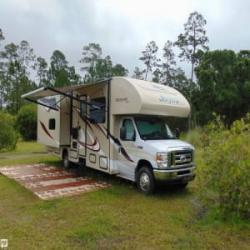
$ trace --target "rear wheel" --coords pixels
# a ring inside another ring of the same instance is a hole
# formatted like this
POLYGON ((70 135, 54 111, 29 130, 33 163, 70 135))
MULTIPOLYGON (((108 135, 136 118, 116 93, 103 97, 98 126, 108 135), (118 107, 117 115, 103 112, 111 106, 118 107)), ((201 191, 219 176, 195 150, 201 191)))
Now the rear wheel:
POLYGON ((141 168, 140 168, 137 174, 136 182, 137 184, 138 189, 145 194, 152 194, 155 188, 155 182, 153 174, 151 170, 147 167, 143 167, 141 168))
POLYGON ((63 153, 63 166, 66 170, 67 169, 70 167, 71 163, 69 160, 68 156, 68 152, 65 150, 63 153))

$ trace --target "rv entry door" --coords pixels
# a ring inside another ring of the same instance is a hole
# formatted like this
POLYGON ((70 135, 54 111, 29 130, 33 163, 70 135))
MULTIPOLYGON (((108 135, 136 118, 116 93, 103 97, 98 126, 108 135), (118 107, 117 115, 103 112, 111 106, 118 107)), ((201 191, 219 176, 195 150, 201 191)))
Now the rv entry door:
POLYGON ((86 157, 86 152, 87 148, 86 147, 87 129, 87 120, 88 110, 88 106, 85 102, 87 101, 87 97, 86 95, 82 95, 81 97, 80 95, 80 103, 78 120, 79 128, 78 140, 79 146, 78 144, 79 152, 79 157, 86 157))

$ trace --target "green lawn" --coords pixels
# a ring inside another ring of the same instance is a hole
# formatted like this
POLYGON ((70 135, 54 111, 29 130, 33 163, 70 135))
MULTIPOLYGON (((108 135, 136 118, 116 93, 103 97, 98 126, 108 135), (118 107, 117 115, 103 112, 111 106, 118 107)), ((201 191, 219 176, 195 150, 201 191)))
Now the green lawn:
POLYGON ((54 162, 54 163, 59 160, 54 156, 47 153, 44 146, 35 142, 24 142, 20 141, 22 142, 18 142, 16 149, 14 151, 8 152, 0 153, 0 166, 12 165, 21 164, 31 163, 50 162, 54 162))
MULTIPOLYGON (((137 191, 132 183, 101 174, 93 174, 98 178, 103 178, 112 184, 111 188, 84 194, 78 196, 48 201, 42 201, 14 181, 0 175, 0 238, 9 238, 10 249, 234 249, 249 249, 250 243, 250 229, 247 223, 231 220, 224 222, 218 219, 213 212, 206 213, 200 204, 196 194, 199 187, 195 180, 185 191, 178 191, 165 187, 159 189, 154 196, 145 196, 137 191)), ((35 143, 27 143, 23 142, 18 144, 16 151, 0 154, 0 166, 24 163, 47 162, 54 164, 59 164, 59 160, 55 157, 47 155, 43 147, 35 143)))

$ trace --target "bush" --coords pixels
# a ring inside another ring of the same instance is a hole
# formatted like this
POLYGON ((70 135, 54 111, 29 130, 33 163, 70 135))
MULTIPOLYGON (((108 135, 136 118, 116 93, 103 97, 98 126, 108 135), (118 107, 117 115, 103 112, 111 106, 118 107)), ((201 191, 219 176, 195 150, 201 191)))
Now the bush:
POLYGON ((0 151, 7 150, 11 150, 15 149, 17 141, 17 134, 14 128, 14 122, 15 124, 14 117, 2 111, 0 111, 0 151))
POLYGON ((19 132, 24 140, 34 140, 36 139, 37 131, 37 110, 35 105, 30 104, 28 105, 22 106, 18 113, 16 121, 16 127, 19 132))
POLYGON ((202 147, 202 132, 203 132, 202 128, 198 127, 195 129, 191 130, 186 134, 182 134, 184 135, 180 138, 182 139, 189 142, 190 143, 196 147, 202 147))
POLYGON ((226 215, 233 212, 240 216, 250 218, 250 156, 250 114, 244 119, 234 122, 230 129, 226 129, 218 118, 215 123, 212 123, 204 129, 202 137, 205 135, 208 139, 204 141, 203 157, 205 165, 200 171, 200 177, 202 188, 201 194, 211 204, 217 204, 224 215, 226 215))

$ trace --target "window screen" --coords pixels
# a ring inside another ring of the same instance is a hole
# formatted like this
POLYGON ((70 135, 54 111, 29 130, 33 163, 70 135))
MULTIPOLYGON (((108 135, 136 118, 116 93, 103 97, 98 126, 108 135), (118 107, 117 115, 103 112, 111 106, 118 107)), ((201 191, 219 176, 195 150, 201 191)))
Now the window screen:
POLYGON ((96 98, 91 100, 92 105, 90 107, 90 119, 92 123, 104 123, 105 121, 106 111, 105 109, 106 105, 106 101, 105 97, 99 97, 101 98, 96 98))

